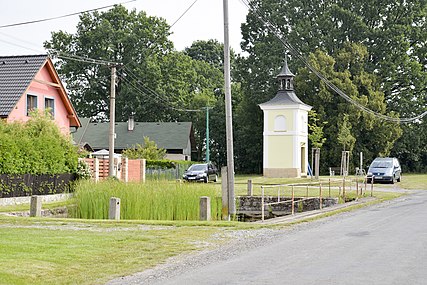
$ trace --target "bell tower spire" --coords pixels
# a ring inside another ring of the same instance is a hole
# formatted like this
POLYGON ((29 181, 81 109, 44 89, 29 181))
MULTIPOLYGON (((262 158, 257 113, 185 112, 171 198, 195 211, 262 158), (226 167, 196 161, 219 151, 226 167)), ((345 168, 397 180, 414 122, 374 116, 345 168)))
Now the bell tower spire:
POLYGON ((285 61, 280 73, 276 77, 279 83, 279 90, 289 91, 293 91, 293 79, 295 75, 289 70, 287 60, 287 55, 285 55, 285 61))

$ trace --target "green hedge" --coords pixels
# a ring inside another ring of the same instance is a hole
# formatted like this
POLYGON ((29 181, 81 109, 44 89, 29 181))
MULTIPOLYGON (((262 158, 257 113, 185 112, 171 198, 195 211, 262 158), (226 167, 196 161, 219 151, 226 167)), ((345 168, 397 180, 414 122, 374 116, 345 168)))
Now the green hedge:
POLYGON ((0 120, 0 174, 51 174, 74 173, 77 171, 78 157, 77 148, 72 145, 70 137, 64 135, 57 126, 50 116, 33 113, 31 119, 25 123, 19 122, 8 123, 4 120, 0 120))
POLYGON ((146 167, 149 168, 156 168, 167 169, 178 168, 176 167, 187 169, 189 166, 199 162, 189 161, 182 161, 162 160, 147 160, 146 163, 146 167))

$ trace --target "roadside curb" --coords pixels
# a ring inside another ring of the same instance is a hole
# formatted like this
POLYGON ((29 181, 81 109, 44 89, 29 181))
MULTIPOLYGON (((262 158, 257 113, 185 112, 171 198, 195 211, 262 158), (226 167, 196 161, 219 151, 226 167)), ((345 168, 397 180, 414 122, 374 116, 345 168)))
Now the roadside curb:
POLYGON ((311 211, 302 213, 297 213, 293 215, 284 216, 256 222, 258 224, 270 225, 279 224, 288 224, 297 222, 316 217, 324 214, 330 212, 351 207, 352 206, 364 204, 370 202, 377 200, 377 198, 371 197, 366 197, 364 198, 360 198, 355 201, 350 202, 336 205, 321 209, 311 211))

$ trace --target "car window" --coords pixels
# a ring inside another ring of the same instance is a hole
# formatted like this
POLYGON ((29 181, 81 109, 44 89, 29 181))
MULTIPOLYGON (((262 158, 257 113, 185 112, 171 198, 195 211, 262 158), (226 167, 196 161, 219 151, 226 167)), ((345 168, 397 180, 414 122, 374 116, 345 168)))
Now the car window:
POLYGON ((193 165, 187 170, 192 171, 202 171, 207 169, 207 166, 203 164, 197 164, 193 165))
POLYGON ((389 168, 393 166, 392 162, 390 161, 373 161, 371 167, 374 168, 389 168))

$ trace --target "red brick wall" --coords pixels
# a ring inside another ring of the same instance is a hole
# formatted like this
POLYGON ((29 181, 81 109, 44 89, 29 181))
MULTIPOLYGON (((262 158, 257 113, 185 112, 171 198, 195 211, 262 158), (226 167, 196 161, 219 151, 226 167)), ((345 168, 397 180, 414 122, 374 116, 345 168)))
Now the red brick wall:
POLYGON ((140 182, 142 178, 141 177, 141 161, 139 160, 128 160, 128 181, 131 182, 133 181, 140 182))

